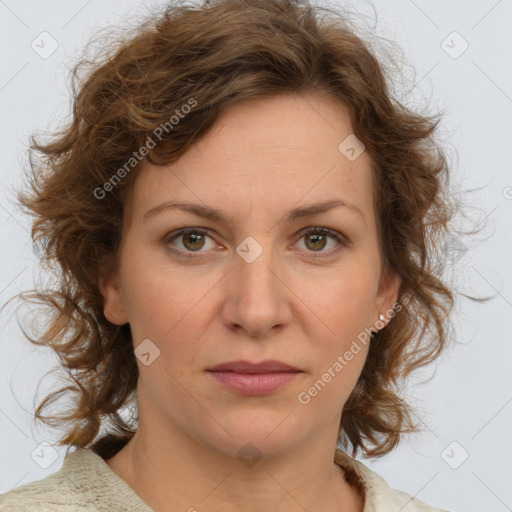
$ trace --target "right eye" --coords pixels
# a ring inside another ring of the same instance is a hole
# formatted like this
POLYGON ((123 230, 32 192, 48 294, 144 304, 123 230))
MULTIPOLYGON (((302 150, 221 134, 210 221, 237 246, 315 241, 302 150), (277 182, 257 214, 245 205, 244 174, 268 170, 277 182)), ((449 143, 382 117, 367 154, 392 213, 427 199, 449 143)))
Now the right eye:
MULTIPOLYGON (((210 238, 213 242, 213 239, 208 235, 208 231, 202 228, 185 228, 165 236, 164 243, 169 251, 180 256, 187 258, 195 258, 199 257, 194 254, 195 253, 207 252, 200 250, 205 247, 205 242, 206 238, 210 238), (176 245, 171 243, 180 238, 182 247, 181 249, 175 249, 176 245)), ((214 241, 213 245, 219 246, 214 241)))

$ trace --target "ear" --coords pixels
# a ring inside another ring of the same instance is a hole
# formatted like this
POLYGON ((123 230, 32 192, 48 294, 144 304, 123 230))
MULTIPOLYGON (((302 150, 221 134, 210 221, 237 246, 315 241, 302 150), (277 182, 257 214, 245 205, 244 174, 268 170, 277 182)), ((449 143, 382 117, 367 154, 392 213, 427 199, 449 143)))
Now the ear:
POLYGON ((379 290, 376 303, 375 322, 378 319, 380 314, 384 315, 385 317, 384 323, 387 324, 395 313, 395 308, 393 307, 397 302, 400 286, 402 282, 402 278, 400 276, 395 270, 388 268, 386 272, 381 276, 381 280, 379 284, 379 290))
POLYGON ((98 280, 98 286, 103 297, 104 313, 105 317, 112 323, 116 325, 123 325, 129 322, 126 313, 119 281, 117 274, 110 272, 104 267, 99 272, 100 276, 98 280))

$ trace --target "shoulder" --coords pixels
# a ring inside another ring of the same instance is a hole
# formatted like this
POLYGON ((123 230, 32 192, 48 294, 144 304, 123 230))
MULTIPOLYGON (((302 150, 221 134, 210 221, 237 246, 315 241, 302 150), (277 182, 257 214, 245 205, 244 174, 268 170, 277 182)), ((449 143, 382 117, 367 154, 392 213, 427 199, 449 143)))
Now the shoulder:
POLYGON ((395 512, 398 510, 403 510, 409 512, 449 512, 449 511, 431 506, 417 499, 402 491, 390 487, 386 481, 379 475, 361 462, 353 458, 342 450, 336 449, 334 461, 343 468, 349 476, 352 481, 350 483, 357 485, 363 490, 365 497, 365 503, 364 512, 395 512))
POLYGON ((88 449, 80 448, 66 456, 61 469, 45 478, 16 488, 0 496, 0 512, 21 512, 37 510, 43 512, 109 512, 113 510, 147 511, 151 510, 109 467, 100 456, 88 449))
POLYGON ((37 509, 42 511, 87 510, 88 503, 81 503, 81 485, 80 481, 76 481, 73 475, 69 475, 66 466, 76 458, 76 454, 72 454, 65 457, 63 468, 41 480, 29 483, 16 488, 4 494, 0 494, 0 511, 3 512, 34 510, 37 506, 37 509))

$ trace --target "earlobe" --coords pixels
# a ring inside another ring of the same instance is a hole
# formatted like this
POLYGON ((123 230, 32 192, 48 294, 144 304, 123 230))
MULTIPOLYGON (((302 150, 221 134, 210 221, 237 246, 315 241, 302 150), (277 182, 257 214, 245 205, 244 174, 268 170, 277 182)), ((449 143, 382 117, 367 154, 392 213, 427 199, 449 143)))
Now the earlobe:
POLYGON ((382 281, 379 295, 377 316, 383 314, 386 319, 386 325, 394 315, 394 306, 396 305, 399 294, 399 290, 402 282, 402 279, 398 273, 392 269, 387 272, 382 281))
POLYGON ((98 286, 103 297, 104 314, 108 321, 116 325, 123 325, 129 322, 128 320, 125 309, 120 285, 117 276, 112 275, 107 277, 101 276, 98 281, 98 286))

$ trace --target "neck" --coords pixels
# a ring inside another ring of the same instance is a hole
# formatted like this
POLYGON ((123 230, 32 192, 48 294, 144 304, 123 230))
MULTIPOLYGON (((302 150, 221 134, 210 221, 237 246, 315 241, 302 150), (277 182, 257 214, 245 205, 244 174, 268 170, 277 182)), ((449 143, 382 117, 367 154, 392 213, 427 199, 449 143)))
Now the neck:
POLYGON ((318 512, 363 512, 364 497, 346 481, 343 469, 333 462, 334 448, 322 437, 273 457, 251 458, 251 450, 247 449, 248 456, 238 458, 215 450, 198 443, 179 430, 171 429, 173 435, 159 433, 156 427, 149 428, 142 422, 131 441, 113 457, 106 461, 110 468, 119 476, 156 512, 167 510, 182 510, 191 512, 204 510, 228 512, 242 510, 249 512, 259 512, 271 510, 276 512, 314 510, 318 512))

